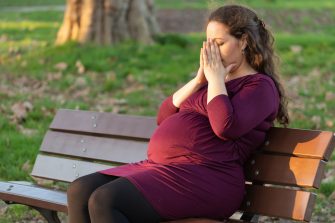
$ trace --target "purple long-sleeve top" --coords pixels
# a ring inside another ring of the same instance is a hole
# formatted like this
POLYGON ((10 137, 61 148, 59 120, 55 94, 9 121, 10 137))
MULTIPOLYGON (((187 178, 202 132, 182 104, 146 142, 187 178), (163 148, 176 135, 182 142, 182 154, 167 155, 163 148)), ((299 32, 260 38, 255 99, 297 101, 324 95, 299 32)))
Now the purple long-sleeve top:
POLYGON ((276 87, 272 79, 266 75, 259 73, 234 79, 226 83, 228 95, 221 94, 216 96, 207 104, 207 84, 184 101, 179 108, 175 107, 172 102, 172 96, 167 97, 162 103, 158 111, 157 120, 158 127, 153 134, 148 145, 148 159, 139 162, 127 164, 122 166, 101 171, 100 173, 126 177, 140 190, 160 215, 170 219, 193 217, 228 218, 238 209, 243 199, 245 182, 243 170, 243 165, 253 151, 257 149, 265 139, 266 132, 272 125, 277 114, 279 103, 279 95, 276 87))

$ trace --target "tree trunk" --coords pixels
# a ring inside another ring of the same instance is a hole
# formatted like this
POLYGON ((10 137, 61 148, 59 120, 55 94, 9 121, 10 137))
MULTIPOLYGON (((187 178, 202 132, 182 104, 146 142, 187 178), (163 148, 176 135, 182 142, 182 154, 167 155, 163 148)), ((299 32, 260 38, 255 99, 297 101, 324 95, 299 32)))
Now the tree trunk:
POLYGON ((71 40, 83 43, 90 42, 94 42, 100 44, 114 44, 129 39, 148 44, 153 43, 153 36, 159 32, 159 28, 154 13, 154 7, 153 0, 67 0, 67 5, 62 26, 58 32, 56 44, 62 44, 71 40))

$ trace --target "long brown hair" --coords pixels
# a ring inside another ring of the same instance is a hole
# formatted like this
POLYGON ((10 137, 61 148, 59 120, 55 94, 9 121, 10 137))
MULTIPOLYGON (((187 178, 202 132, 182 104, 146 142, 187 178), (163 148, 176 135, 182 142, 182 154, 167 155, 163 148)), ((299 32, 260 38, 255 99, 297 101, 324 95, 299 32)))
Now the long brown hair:
POLYGON ((277 69, 278 58, 274 52, 273 46, 274 42, 273 36, 269 30, 266 27, 264 23, 257 15, 254 11, 246 7, 238 5, 227 5, 219 8, 212 12, 209 17, 208 22, 214 21, 222 23, 228 26, 231 35, 238 39, 242 39, 242 36, 246 36, 247 46, 244 50, 247 62, 256 70, 272 78, 277 88, 280 98, 280 103, 278 113, 276 118, 277 122, 285 126, 289 123, 289 118, 287 110, 287 98, 282 84, 281 84, 277 69))

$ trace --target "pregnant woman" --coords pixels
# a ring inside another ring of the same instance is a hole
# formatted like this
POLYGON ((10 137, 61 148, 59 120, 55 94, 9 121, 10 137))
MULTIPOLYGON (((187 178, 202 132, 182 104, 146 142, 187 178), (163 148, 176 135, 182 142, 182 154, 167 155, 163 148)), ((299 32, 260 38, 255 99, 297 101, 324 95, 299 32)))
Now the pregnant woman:
POLYGON ((139 162, 124 165, 84 176, 72 182, 68 190, 69 223, 83 223, 87 222, 100 223, 124 223, 128 222, 151 223, 177 219, 202 217, 221 220, 228 218, 239 208, 245 194, 245 180, 243 170, 243 165, 253 151, 257 149, 265 139, 267 130, 272 126, 275 119, 281 124, 285 125, 289 122, 286 107, 286 99, 275 69, 273 46, 273 38, 262 20, 251 10, 245 7, 234 5, 227 5, 217 9, 209 17, 206 30, 207 39, 200 50, 200 66, 196 76, 180 89, 165 99, 160 106, 157 117, 158 127, 153 134, 149 142, 147 159, 139 162))

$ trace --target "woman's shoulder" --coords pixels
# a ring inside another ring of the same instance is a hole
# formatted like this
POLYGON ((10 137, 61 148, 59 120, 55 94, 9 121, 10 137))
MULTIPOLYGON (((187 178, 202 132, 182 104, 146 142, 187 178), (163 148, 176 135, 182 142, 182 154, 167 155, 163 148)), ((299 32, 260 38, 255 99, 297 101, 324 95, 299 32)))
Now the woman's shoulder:
POLYGON ((278 89, 277 88, 275 82, 272 78, 272 77, 266 74, 262 73, 255 73, 257 74, 249 75, 242 81, 244 83, 240 83, 241 90, 243 89, 248 90, 255 89, 253 90, 258 90, 263 89, 263 91, 271 91, 277 97, 279 97, 278 89))
POLYGON ((249 75, 248 74, 248 78, 246 78, 244 83, 245 85, 254 84, 270 84, 273 88, 277 88, 276 87, 274 80, 269 75, 262 73, 255 73, 257 74, 249 75))

